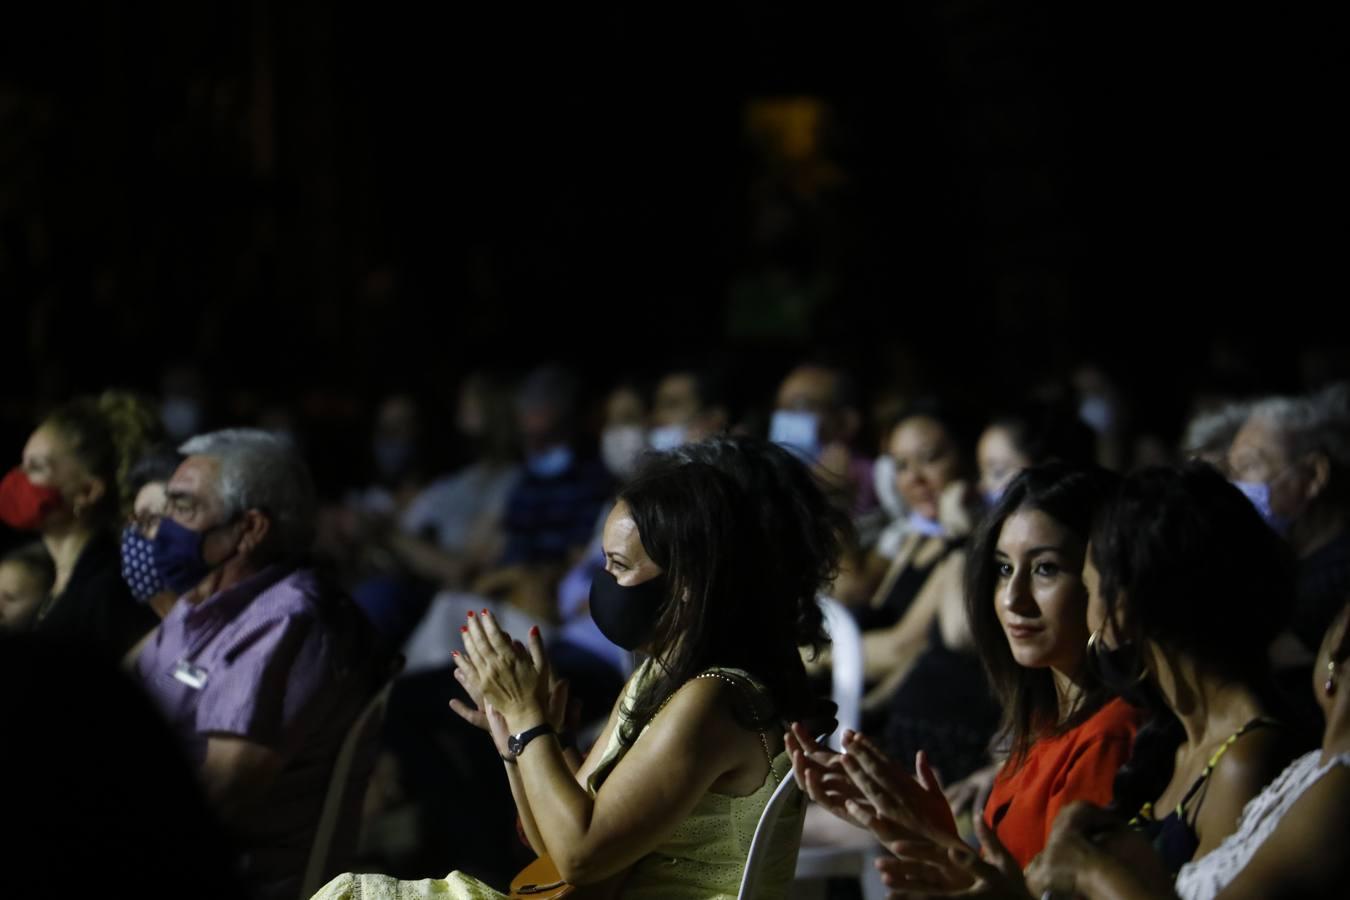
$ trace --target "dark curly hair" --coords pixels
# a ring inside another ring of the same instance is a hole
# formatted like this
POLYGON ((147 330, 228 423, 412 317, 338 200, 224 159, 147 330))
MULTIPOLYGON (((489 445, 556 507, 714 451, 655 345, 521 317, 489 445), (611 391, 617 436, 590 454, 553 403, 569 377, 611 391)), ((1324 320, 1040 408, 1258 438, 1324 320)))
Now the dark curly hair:
POLYGON ((1027 668, 1016 662, 993 602, 998 583, 997 542, 1007 519, 1017 512, 1033 509, 1044 513, 1078 537, 1086 545, 1096 513, 1106 502, 1120 478, 1097 466, 1048 463, 1021 471, 976 529, 965 567, 965 605, 974 640, 993 691, 1004 711, 1000 736, 1007 743, 1013 765, 1019 765, 1033 741, 1043 736, 1062 733, 1096 712, 1108 696, 1090 670, 1081 671, 1084 690, 1076 709, 1061 718, 1053 673, 1048 669, 1027 668))
MULTIPOLYGON (((835 577, 842 547, 852 534, 848 516, 831 505, 808 468, 788 451, 766 441, 744 437, 717 437, 668 452, 646 456, 637 475, 618 497, 629 507, 645 551, 664 570, 668 593, 656 626, 651 651, 658 673, 633 701, 621 739, 629 746, 663 703, 684 683, 712 665, 743 669, 765 684, 774 702, 773 719, 809 718, 819 706, 808 686, 799 648, 818 648, 826 641, 817 595, 835 577)), ((766 720, 762 717, 745 725, 761 729, 766 720)))

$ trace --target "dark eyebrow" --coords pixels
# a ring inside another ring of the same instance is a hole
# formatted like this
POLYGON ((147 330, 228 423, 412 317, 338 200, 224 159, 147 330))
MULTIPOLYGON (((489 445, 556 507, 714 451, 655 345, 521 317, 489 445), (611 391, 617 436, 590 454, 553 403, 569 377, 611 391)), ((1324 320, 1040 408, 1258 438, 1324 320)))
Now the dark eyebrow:
MULTIPOLYGON (((1064 549, 1056 545, 1044 545, 1031 548, 1026 552, 1026 556, 1034 556, 1043 553, 1064 553, 1064 549)), ((1008 554, 1001 550, 995 548, 993 556, 998 557, 1009 558, 1008 554)))

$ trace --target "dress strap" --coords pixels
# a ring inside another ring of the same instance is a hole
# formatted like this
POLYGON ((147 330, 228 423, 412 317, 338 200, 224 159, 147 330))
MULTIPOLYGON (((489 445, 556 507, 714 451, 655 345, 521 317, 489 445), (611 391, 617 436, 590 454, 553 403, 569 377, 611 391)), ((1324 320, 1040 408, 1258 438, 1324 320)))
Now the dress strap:
MULTIPOLYGON (((746 671, 735 669, 713 668, 696 675, 692 680, 714 678, 732 686, 752 705, 756 725, 763 723, 766 716, 765 700, 768 690, 746 671)), ((774 758, 768 746, 767 733, 762 727, 757 729, 766 760, 772 774, 774 758)), ((666 698, 657 712, 663 710, 677 691, 666 698)))
POLYGON ((1237 740, 1250 731, 1260 727, 1280 727, 1280 722, 1266 717, 1256 717, 1245 724, 1225 740, 1210 757, 1203 772, 1178 804, 1176 811, 1178 816, 1184 818, 1187 806, 1205 784, 1219 761, 1226 752, 1237 740))

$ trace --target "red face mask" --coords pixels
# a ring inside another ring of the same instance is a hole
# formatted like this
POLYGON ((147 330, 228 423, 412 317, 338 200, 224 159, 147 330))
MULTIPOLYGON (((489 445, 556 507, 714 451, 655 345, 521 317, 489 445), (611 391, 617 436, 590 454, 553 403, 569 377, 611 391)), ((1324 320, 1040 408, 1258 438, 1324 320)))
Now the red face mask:
POLYGON ((33 484, 21 467, 14 467, 0 482, 0 520, 17 530, 34 531, 39 529, 45 516, 62 505, 63 501, 60 492, 53 488, 33 484))

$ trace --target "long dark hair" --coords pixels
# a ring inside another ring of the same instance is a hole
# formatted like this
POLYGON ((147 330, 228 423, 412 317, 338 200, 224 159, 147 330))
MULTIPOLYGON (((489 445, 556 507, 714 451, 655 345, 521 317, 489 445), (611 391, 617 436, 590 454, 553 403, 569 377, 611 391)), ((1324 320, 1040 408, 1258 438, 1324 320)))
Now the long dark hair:
POLYGON ((1028 468, 1017 475, 976 530, 965 566, 965 603, 973 637, 993 691, 1004 711, 999 738, 1008 744, 1014 766, 1019 766, 1031 744, 1040 737, 1069 729, 1099 709, 1108 696, 1087 666, 1082 668, 1083 692, 1075 708, 1062 718, 1053 673, 1047 668, 1027 668, 1016 662, 995 609, 994 599, 998 577, 995 551, 1004 523, 1017 511, 1039 510, 1086 542, 1097 512, 1108 499, 1119 477, 1099 467, 1055 462, 1028 468))
MULTIPOLYGON (((1201 668, 1249 689, 1265 702, 1276 705, 1267 653, 1270 642, 1284 627, 1293 601, 1293 564, 1290 554, 1243 494, 1207 463, 1196 462, 1142 470, 1124 479, 1112 500, 1099 512, 1092 531, 1090 557, 1100 576, 1100 593, 1107 617, 1123 648, 1134 648, 1133 668, 1142 672, 1145 641, 1151 641, 1168 653, 1186 657, 1201 668)), ((1171 776, 1175 750, 1184 735, 1178 721, 1154 691, 1144 693, 1154 715, 1150 725, 1139 733, 1130 763, 1116 777, 1115 806, 1131 812, 1163 791, 1171 776)))
MULTIPOLYGON (((831 505, 806 466, 786 450, 765 441, 742 437, 718 437, 669 452, 646 457, 635 479, 619 494, 630 510, 645 551, 664 571, 667 595, 657 623, 651 649, 656 673, 633 700, 619 738, 628 746, 674 691, 706 668, 720 666, 744 669, 765 684, 774 702, 773 719, 810 717, 818 703, 808 689, 799 647, 819 647, 826 640, 816 594, 835 577, 841 549, 852 528, 847 516, 831 505)), ((745 725, 761 729, 769 719, 762 717, 745 725)))

